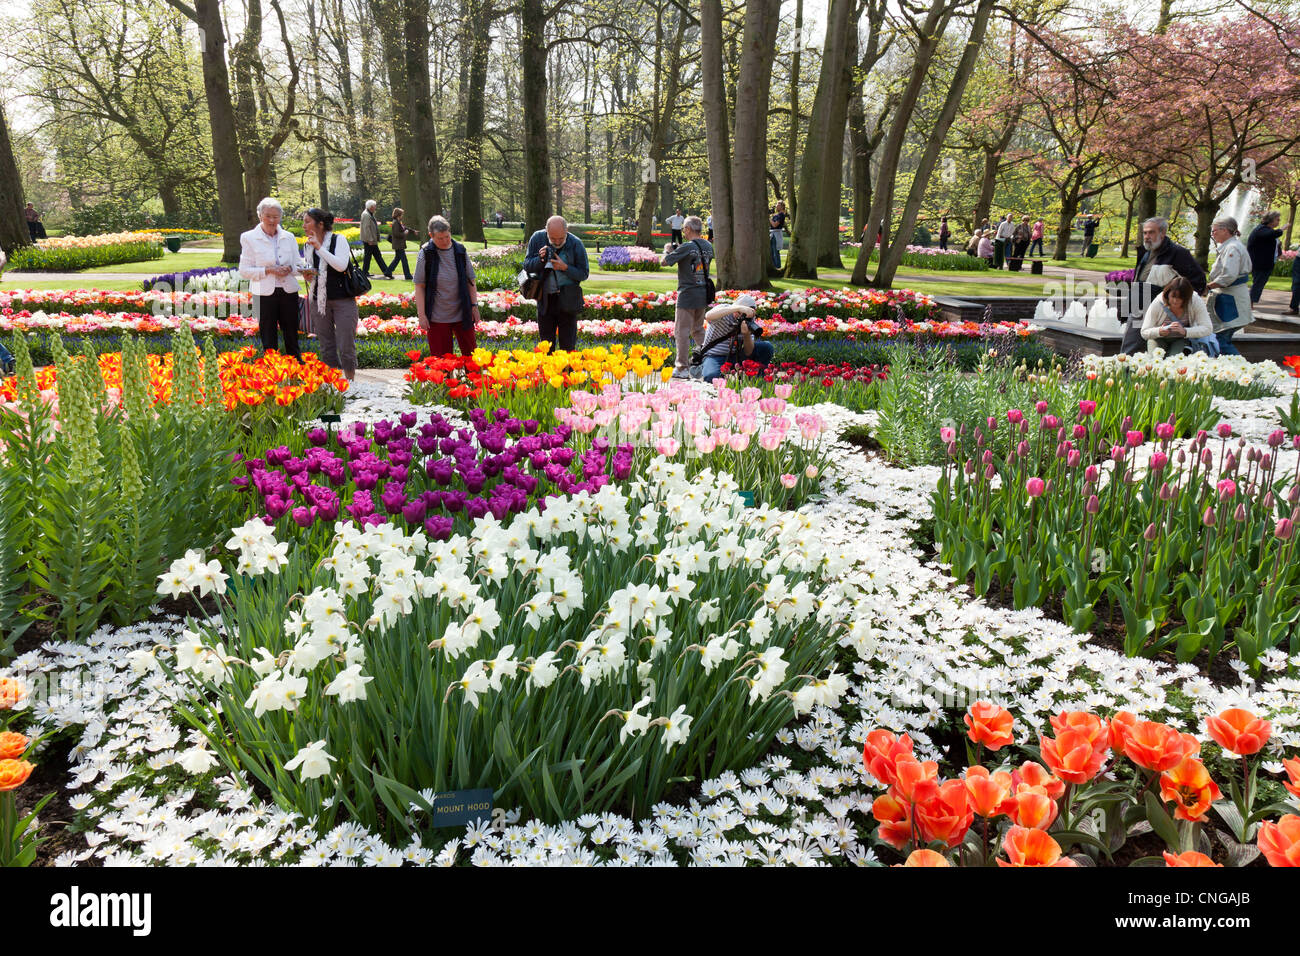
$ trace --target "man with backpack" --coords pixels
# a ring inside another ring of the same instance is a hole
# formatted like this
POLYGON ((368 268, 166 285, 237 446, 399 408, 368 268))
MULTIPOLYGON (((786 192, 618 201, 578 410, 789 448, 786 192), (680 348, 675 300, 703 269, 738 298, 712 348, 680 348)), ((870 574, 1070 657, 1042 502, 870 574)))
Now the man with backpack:
POLYGON ((676 354, 674 378, 685 379, 689 377, 690 357, 692 342, 697 346, 702 345, 705 335, 705 312, 714 299, 715 288, 708 272, 715 255, 713 246, 702 237, 703 225, 700 217, 693 215, 685 218, 681 228, 683 240, 680 244, 667 244, 662 261, 664 265, 678 265, 678 293, 675 315, 675 332, 676 354))

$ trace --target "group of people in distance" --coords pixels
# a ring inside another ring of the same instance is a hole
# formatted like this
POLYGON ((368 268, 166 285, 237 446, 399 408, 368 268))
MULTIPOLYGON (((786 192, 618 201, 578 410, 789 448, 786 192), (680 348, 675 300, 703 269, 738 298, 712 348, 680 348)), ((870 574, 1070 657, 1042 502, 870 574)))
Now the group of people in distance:
MULTIPOLYGON (((257 205, 259 224, 241 235, 240 275, 250 283, 263 349, 277 349, 283 339, 283 353, 301 359, 298 334, 303 327, 318 335, 320 359, 353 379, 356 371, 357 292, 348 272, 356 266, 347 240, 333 230, 334 215, 316 207, 303 213, 304 246, 300 253, 295 236, 282 226, 283 207, 270 196, 257 205), (306 295, 300 297, 298 277, 307 280, 306 295)), ((675 377, 714 377, 726 362, 748 359, 766 365, 774 355, 771 344, 754 340, 763 333, 754 318, 756 307, 750 296, 711 310, 709 269, 715 255, 711 242, 701 237, 705 226, 698 216, 683 217, 677 241, 666 245, 662 262, 678 267, 675 377)), ((431 355, 453 354, 453 344, 466 356, 476 349, 475 324, 481 319, 474 266, 464 245, 453 238, 448 220, 436 215, 428 223, 428 241, 419 246, 414 273, 414 300, 419 328, 425 333, 431 355)), ((537 301, 538 338, 556 349, 571 351, 577 348, 577 319, 584 303, 582 284, 590 274, 585 245, 558 214, 529 237, 523 270, 542 279, 537 301)), ((405 241, 419 235, 403 223, 401 208, 394 210, 392 233, 396 255, 386 275, 400 262, 406 273, 405 241)), ((361 236, 366 252, 363 271, 378 254, 373 201, 366 203, 361 236)))
MULTIPOLYGON (((1278 240, 1285 230, 1279 228, 1280 214, 1271 211, 1251 234, 1248 244, 1241 241, 1237 219, 1226 215, 1213 221, 1210 234, 1218 249, 1208 276, 1189 250, 1170 239, 1167 220, 1153 217, 1142 224, 1142 243, 1134 273, 1136 302, 1150 301, 1141 312, 1130 317, 1121 348, 1126 355, 1159 348, 1171 355, 1200 350, 1214 356, 1221 354, 1240 354, 1232 340, 1237 331, 1253 322, 1253 307, 1258 303, 1277 258, 1278 240)), ((1289 315, 1295 315, 1300 296, 1300 256, 1292 267, 1292 290, 1289 315)))

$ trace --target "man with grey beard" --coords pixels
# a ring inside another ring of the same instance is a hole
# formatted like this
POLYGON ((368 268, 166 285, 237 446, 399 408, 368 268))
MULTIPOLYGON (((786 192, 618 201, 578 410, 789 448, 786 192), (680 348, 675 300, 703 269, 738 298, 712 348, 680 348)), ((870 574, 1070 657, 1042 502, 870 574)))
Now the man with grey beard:
POLYGON ((1168 235, 1168 221, 1159 217, 1145 220, 1142 227, 1142 243, 1139 249, 1129 301, 1130 318, 1126 327, 1121 349, 1124 354, 1136 354, 1147 349, 1141 334, 1142 318, 1147 308, 1169 281, 1178 276, 1188 279, 1195 292, 1203 296, 1206 291, 1206 273, 1188 249, 1172 241, 1168 235))

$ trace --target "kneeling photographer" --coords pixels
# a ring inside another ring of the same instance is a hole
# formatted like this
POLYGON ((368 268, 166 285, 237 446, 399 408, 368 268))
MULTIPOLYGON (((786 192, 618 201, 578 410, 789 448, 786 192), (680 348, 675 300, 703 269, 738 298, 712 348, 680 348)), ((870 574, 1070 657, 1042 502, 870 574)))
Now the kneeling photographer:
POLYGON ((706 313, 707 329, 703 345, 692 357, 692 364, 700 368, 700 377, 707 381, 720 376, 722 368, 725 364, 738 365, 744 361, 753 361, 764 367, 774 358, 774 346, 769 342, 757 340, 763 335, 762 327, 756 320, 756 303, 750 295, 741 295, 734 303, 717 305, 706 313))

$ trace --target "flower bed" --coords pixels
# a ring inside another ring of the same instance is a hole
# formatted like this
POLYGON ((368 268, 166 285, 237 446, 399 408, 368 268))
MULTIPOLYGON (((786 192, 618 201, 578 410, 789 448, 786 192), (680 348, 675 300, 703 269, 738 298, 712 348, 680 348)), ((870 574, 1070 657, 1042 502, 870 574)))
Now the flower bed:
POLYGON ((1300 451, 1300 434, 1289 440, 1280 428, 1270 435, 1266 448, 1227 447, 1232 428, 1221 424, 1214 447, 1203 430, 1185 447, 1172 446, 1177 430, 1172 422, 1156 425, 1157 445, 1139 454, 1147 435, 1129 430, 1125 442, 1107 447, 1095 420, 1096 402, 1082 401, 1071 432, 1041 401, 1037 428, 1015 409, 1006 415, 1020 441, 1005 460, 984 449, 985 430, 963 436, 946 429, 949 458, 935 496, 935 535, 941 555, 960 581, 973 574, 977 593, 1006 590, 1018 608, 1060 599, 1064 619, 1077 629, 1088 631, 1098 619, 1098 604, 1120 612, 1125 623, 1124 648, 1129 655, 1173 650, 1182 662, 1207 652, 1210 661, 1230 642, 1245 663, 1257 668, 1261 653, 1280 644, 1295 650, 1300 633, 1300 565, 1293 556, 1294 524, 1300 517, 1300 457, 1287 461, 1287 447, 1300 451))
POLYGON ((659 271, 662 267, 660 255, 654 249, 638 246, 608 246, 601 251, 597 264, 599 269, 607 271, 659 271))
POLYGON ((74 271, 119 263, 161 259, 165 252, 160 236, 146 232, 127 232, 92 236, 51 238, 40 240, 34 245, 18 247, 10 256, 7 268, 12 271, 74 271))
POLYGON ((292 538, 292 528, 320 529, 326 542, 333 533, 333 522, 340 518, 367 527, 399 519, 413 531, 421 528, 432 540, 446 540, 454 530, 465 534, 474 520, 491 513, 498 521, 554 496, 597 491, 611 480, 627 479, 633 464, 630 444, 611 448, 607 442, 583 442, 585 452, 574 448, 567 425, 545 432, 536 420, 521 421, 502 408, 491 415, 478 407, 469 413, 470 428, 458 428, 436 411, 422 426, 416 413, 404 413, 397 424, 383 419, 368 429, 364 422, 334 434, 318 428, 309 433, 311 447, 296 457, 286 445, 267 450, 263 456, 242 461, 247 474, 233 481, 253 493, 267 525, 280 521, 279 533, 292 538))
POLYGON ((163 292, 180 291, 189 293, 211 291, 247 291, 247 280, 242 280, 237 269, 223 266, 162 274, 142 281, 142 287, 144 291, 158 290, 163 292))
POLYGON ((759 387, 763 395, 789 400, 793 405, 810 405, 829 402, 858 411, 876 407, 878 397, 878 384, 887 378, 888 368, 875 365, 855 366, 848 363, 824 364, 811 359, 801 363, 774 362, 765 367, 748 360, 735 365, 725 364, 721 371, 734 385, 759 387))

